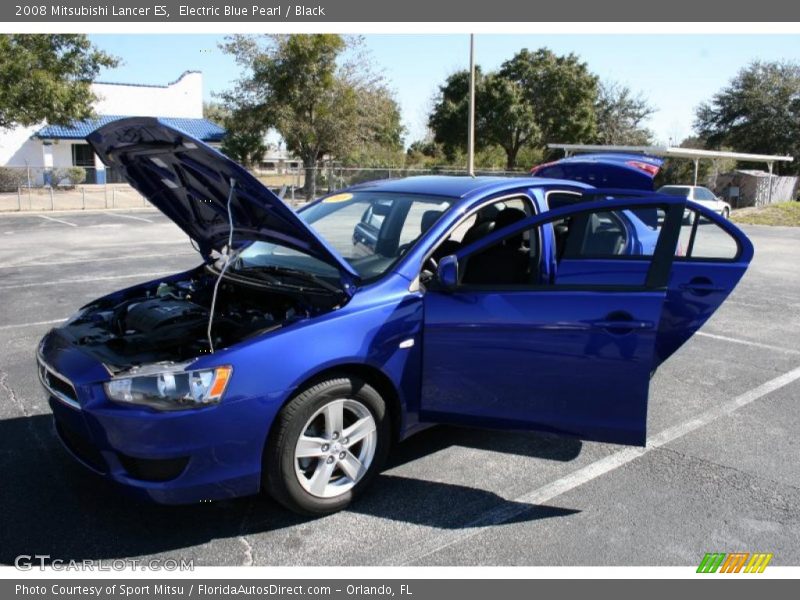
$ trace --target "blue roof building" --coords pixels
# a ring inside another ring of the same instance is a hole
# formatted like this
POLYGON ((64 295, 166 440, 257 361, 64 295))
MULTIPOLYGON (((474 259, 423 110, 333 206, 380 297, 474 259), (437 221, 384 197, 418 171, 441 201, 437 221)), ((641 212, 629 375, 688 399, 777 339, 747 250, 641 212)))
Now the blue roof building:
MULTIPOLYGON (((36 132, 33 137, 46 140, 84 140, 91 132, 104 125, 117 120, 129 117, 131 115, 101 115, 97 117, 74 122, 66 126, 54 125, 46 125, 36 132)), ((195 138, 211 144, 220 143, 225 134, 225 129, 207 119, 199 118, 159 117, 162 122, 195 138)))

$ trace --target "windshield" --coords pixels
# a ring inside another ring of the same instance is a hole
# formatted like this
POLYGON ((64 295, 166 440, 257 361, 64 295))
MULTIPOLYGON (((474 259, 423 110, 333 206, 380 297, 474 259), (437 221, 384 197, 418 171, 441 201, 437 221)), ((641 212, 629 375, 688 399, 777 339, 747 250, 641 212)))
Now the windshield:
MULTIPOLYGON (((364 281, 379 278, 404 254, 412 247, 421 236, 453 204, 451 198, 411 194, 363 191, 330 196, 298 212, 299 217, 314 228, 353 268, 364 281)), ((269 242, 255 242, 242 252, 236 266, 236 270, 258 269, 291 269, 312 274, 320 278, 338 281, 339 275, 335 268, 319 260, 295 250, 269 242)))
POLYGON ((660 188, 657 192, 663 194, 680 197, 688 197, 690 193, 691 188, 683 186, 665 186, 660 188))

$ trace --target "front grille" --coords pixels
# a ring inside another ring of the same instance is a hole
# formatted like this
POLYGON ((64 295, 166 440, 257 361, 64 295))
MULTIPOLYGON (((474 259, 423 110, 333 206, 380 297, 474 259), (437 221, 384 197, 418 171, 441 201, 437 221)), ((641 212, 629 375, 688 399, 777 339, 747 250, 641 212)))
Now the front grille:
POLYGON ((65 445, 76 457, 95 470, 101 473, 105 473, 107 469, 106 463, 98 449, 83 435, 56 417, 55 420, 55 425, 57 433, 65 445))
POLYGON ((52 396, 75 408, 80 408, 77 398, 77 394, 73 385, 63 376, 59 374, 49 366, 39 356, 38 361, 38 372, 41 383, 52 396))

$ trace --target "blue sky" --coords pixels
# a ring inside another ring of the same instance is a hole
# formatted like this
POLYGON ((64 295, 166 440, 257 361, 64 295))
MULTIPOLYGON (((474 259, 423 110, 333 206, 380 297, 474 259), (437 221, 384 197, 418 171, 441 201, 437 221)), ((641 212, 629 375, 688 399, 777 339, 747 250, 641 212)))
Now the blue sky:
MULTIPOLYGON (((678 141, 691 133, 694 111, 699 103, 708 99, 731 79, 741 67, 755 59, 773 60, 780 59, 800 61, 800 35, 713 35, 709 34, 655 35, 487 35, 476 35, 476 61, 486 70, 491 70, 522 48, 548 47, 560 54, 575 52, 604 80, 614 80, 642 93, 657 110, 648 124, 661 142, 678 141)), ((451 73, 468 65, 468 34, 432 35, 398 35, 370 34, 363 38, 377 68, 384 73, 400 104, 408 143, 424 136, 427 114, 438 86, 451 73)), ((116 69, 104 71, 99 79, 107 81, 163 84, 173 80, 185 70, 195 69, 203 72, 206 99, 230 86, 239 75, 237 64, 216 47, 223 35, 91 35, 92 42, 123 59, 123 64, 116 69)))

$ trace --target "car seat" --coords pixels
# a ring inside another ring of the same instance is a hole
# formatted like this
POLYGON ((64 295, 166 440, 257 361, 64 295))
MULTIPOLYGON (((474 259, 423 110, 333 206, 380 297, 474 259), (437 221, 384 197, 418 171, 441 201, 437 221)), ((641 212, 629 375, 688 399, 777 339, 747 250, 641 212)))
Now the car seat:
MULTIPOLYGON (((464 284, 483 285, 512 285, 526 282, 529 263, 529 254, 523 247, 524 233, 520 232, 474 255, 468 259, 463 279, 464 284)), ((526 218, 526 213, 519 209, 509 207, 502 210, 498 215, 494 224, 495 231, 501 229, 526 218)))

